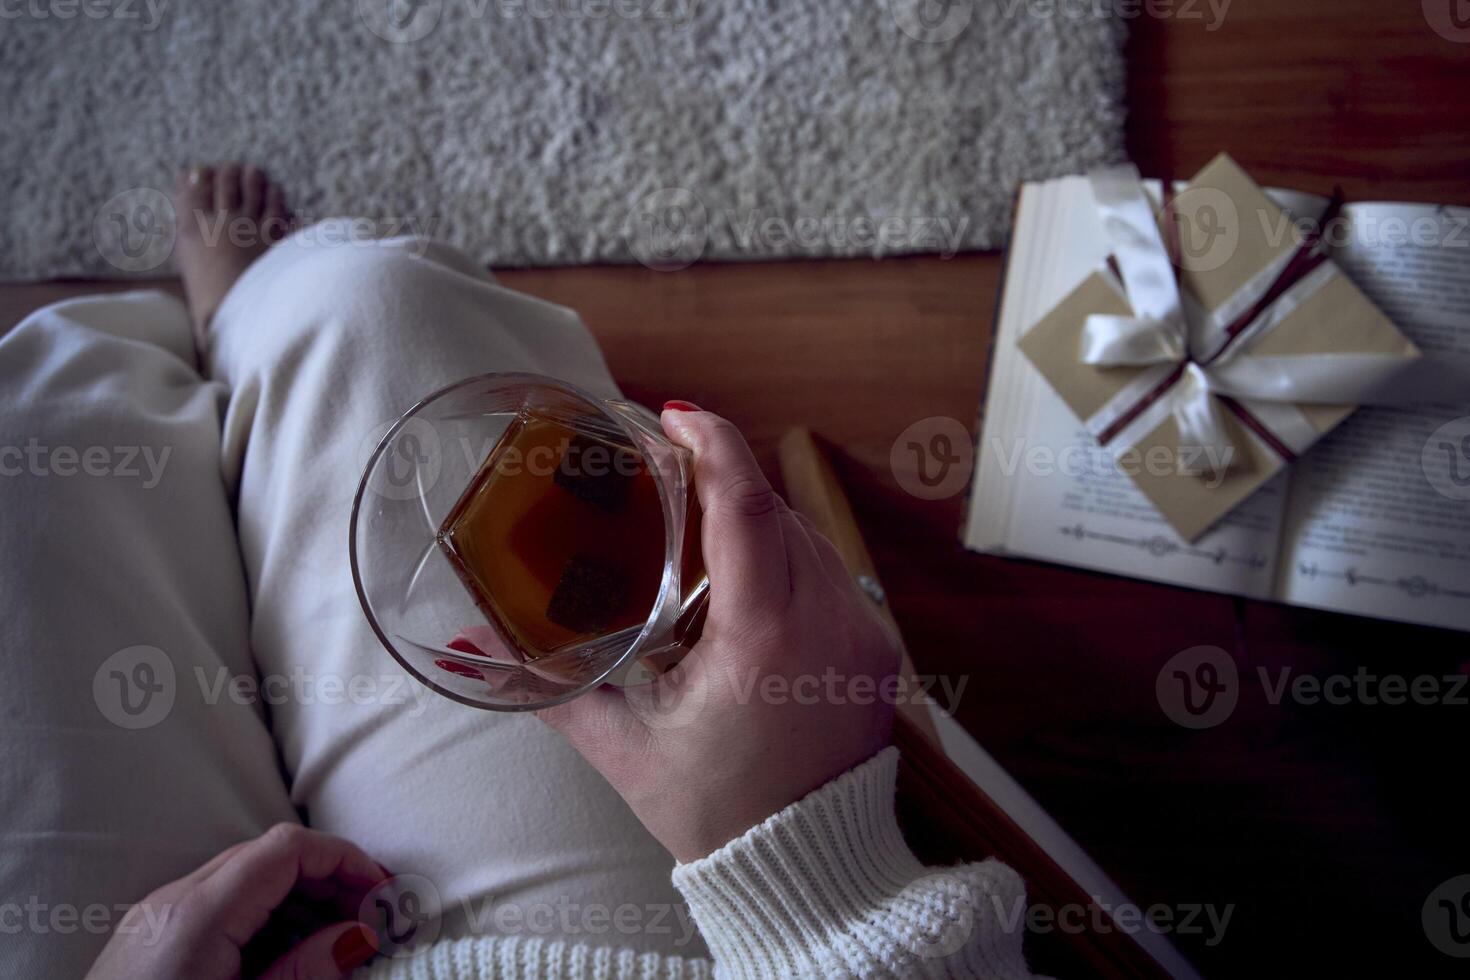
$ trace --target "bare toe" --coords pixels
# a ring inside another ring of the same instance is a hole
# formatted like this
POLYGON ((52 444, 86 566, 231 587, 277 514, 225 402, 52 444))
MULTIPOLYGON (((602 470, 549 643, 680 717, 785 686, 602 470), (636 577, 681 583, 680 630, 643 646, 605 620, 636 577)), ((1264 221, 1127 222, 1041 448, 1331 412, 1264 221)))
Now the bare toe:
POLYGON ((287 208, 284 194, 279 185, 268 183, 266 188, 264 210, 262 225, 265 230, 267 241, 272 244, 284 237, 290 229, 291 217, 287 208))
POLYGON ((227 164, 218 171, 215 183, 215 206, 217 211, 238 213, 242 204, 241 167, 236 164, 227 164))
POLYGON ((262 236, 267 245, 272 245, 284 238, 291 231, 291 216, 287 207, 284 193, 280 186, 271 181, 265 171, 250 166, 246 171, 246 208, 257 214, 262 236), (252 192, 260 202, 253 210, 250 203, 252 192))
POLYGON ((201 217, 213 212, 215 169, 207 166, 195 166, 180 172, 173 191, 173 202, 180 236, 198 236, 201 225, 201 217))
POLYGON ((244 169, 242 177, 242 200, 241 213, 258 224, 263 216, 264 209, 267 178, 262 170, 252 165, 247 165, 244 169))

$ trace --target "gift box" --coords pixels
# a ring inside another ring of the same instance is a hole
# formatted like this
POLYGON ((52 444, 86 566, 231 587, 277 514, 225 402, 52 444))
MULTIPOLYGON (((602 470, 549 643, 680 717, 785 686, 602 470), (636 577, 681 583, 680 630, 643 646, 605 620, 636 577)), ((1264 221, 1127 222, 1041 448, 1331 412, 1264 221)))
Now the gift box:
POLYGON ((1338 217, 1339 196, 1309 222, 1294 223, 1233 160, 1223 154, 1203 169, 1185 188, 1161 202, 1148 195, 1135 167, 1117 167, 1089 175, 1099 215, 1112 252, 1107 261, 1022 335, 1018 345, 1051 387, 1182 538, 1193 541, 1350 415, 1371 393, 1382 393, 1421 353, 1327 256, 1322 233, 1338 217))

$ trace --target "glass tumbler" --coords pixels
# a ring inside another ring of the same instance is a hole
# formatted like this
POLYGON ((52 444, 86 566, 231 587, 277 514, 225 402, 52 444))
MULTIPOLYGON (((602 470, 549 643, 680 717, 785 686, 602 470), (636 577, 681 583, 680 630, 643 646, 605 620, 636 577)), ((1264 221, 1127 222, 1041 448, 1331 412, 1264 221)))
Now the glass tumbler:
POLYGON ((557 379, 531 374, 500 373, 466 379, 424 398, 391 426, 368 460, 352 509, 349 550, 355 586, 368 621, 387 650, 409 673, 434 690, 461 703, 493 710, 532 710, 564 702, 602 683, 629 685, 651 681, 677 661, 697 638, 707 601, 708 583, 699 549, 700 515, 692 490, 692 455, 666 438, 655 414, 628 401, 603 399, 557 379))

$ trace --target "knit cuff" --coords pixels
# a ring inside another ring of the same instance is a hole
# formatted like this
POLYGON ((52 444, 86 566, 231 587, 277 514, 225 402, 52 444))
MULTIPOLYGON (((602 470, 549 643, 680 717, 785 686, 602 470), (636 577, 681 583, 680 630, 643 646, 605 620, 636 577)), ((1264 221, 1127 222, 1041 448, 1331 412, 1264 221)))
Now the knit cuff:
MULTIPOLYGON (((975 959, 992 960, 994 952, 966 948, 1000 941, 1015 948, 999 958, 1024 974, 1018 939, 976 934, 976 900, 974 876, 984 865, 943 872, 926 870, 904 843, 893 810, 898 751, 892 746, 761 823, 707 857, 675 868, 672 879, 685 898, 724 978, 904 975, 966 975, 951 970, 975 959)), ((1000 875, 1009 875, 1016 891, 1021 887, 1013 872, 996 864, 1000 875)))

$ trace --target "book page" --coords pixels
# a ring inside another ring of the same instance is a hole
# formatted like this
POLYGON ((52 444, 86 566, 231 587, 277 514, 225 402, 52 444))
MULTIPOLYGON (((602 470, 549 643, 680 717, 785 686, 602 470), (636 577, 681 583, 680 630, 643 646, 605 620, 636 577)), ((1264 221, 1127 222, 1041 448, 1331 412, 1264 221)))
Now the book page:
POLYGON ((1013 553, 1153 580, 1256 597, 1270 596, 1284 502, 1283 474, 1265 485, 1192 544, 1180 538, 1134 484, 1057 399, 1034 402, 1029 431, 1007 439, 992 435, 979 448, 1020 483, 1007 545, 1013 553))
MULTIPOLYGON (((1470 630, 1470 392, 1464 404, 1360 409, 1294 465, 1278 591, 1290 603, 1470 630)), ((1426 354, 1441 352, 1470 356, 1470 209, 1397 204, 1361 204, 1346 209, 1352 233, 1334 256, 1340 265, 1426 354)))
POLYGON ((1109 250, 1087 180, 1068 178, 1023 189, 992 355, 991 380, 976 457, 977 473, 965 540, 968 547, 1052 561, 1170 583, 1259 597, 1271 595, 1284 501, 1282 480, 1271 481, 1194 544, 1182 540, 1165 522, 1016 347, 1019 336, 1105 260, 1109 250))

